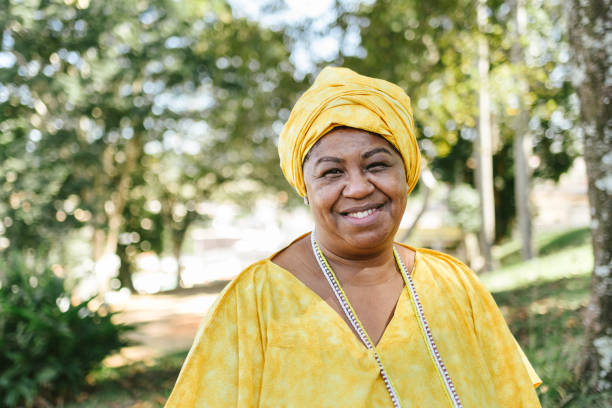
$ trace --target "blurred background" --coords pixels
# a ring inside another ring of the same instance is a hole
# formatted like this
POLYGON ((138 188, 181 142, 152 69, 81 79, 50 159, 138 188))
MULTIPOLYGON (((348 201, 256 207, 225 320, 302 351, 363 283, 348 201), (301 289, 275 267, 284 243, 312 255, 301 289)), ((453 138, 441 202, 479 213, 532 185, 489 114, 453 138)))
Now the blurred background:
MULTIPOLYGON (((201 320, 221 289, 247 265, 272 253, 313 227, 308 210, 281 175, 276 149, 278 136, 294 102, 325 65, 343 66, 399 84, 411 98, 425 164, 419 185, 410 198, 397 240, 451 253, 470 265, 492 291, 518 341, 545 382, 538 390, 544 407, 605 406, 611 394, 596 392, 575 373, 584 350, 583 310, 588 302, 593 256, 589 226, 591 220, 578 80, 569 34, 572 8, 560 0, 322 0, 318 1, 188 0, 5 0, 0 3, 0 311, 0 406, 163 407, 201 320)), ((575 30, 590 26, 583 20, 575 30)))

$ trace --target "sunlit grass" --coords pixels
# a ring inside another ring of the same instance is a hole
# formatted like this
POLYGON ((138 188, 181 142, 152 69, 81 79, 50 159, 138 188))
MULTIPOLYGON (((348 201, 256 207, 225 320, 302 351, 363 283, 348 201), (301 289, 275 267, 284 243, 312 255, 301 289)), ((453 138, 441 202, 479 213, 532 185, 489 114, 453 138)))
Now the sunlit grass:
MULTIPOLYGON (((579 228, 554 232, 546 232, 537 234, 534 238, 534 244, 537 249, 537 254, 541 257, 567 249, 585 246, 590 246, 590 232, 588 227, 579 228)), ((493 248, 493 255, 500 265, 500 267, 505 267, 522 262, 520 250, 521 250, 521 242, 517 238, 506 242, 493 248)))
POLYGON ((514 263, 507 266, 503 266, 490 273, 481 274, 480 277, 487 287, 493 292, 512 289, 536 283, 539 281, 549 281, 578 276, 584 276, 591 273, 593 266, 593 256, 591 246, 587 244, 575 247, 566 248, 560 251, 547 254, 522 263, 514 263))
POLYGON ((163 407, 175 382, 181 366, 188 352, 184 351, 167 355, 150 362, 140 362, 115 368, 104 367, 94 372, 88 377, 88 381, 91 385, 87 390, 78 396, 76 400, 65 407, 70 408, 152 408, 163 407))
POLYGON ((520 262, 520 245, 516 242, 510 242, 497 248, 496 254, 502 266, 494 271, 480 276, 492 292, 512 331, 534 367, 544 382, 537 390, 543 407, 548 408, 558 407, 595 408, 611 406, 612 394, 591 394, 572 371, 574 363, 581 357, 583 342, 582 312, 589 299, 590 276, 593 266, 593 258, 588 229, 582 228, 556 233, 543 234, 535 238, 539 257, 526 262, 520 262))
POLYGON ((494 293, 495 298, 507 320, 513 333, 523 348, 530 361, 544 382, 538 390, 543 407, 573 406, 578 407, 586 406, 593 407, 594 402, 590 400, 590 405, 584 405, 587 395, 583 393, 571 370, 573 364, 579 356, 583 332, 580 316, 589 294, 589 275, 555 280, 548 280, 516 289, 494 293), (570 402, 573 397, 581 403, 578 405, 562 405, 570 402))

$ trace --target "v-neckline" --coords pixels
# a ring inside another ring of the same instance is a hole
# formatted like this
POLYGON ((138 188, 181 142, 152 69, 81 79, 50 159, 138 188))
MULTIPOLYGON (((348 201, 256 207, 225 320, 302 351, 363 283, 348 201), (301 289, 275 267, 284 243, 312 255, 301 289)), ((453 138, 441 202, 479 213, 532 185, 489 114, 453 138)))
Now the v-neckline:
MULTIPOLYGON (((318 302, 323 302, 323 309, 334 315, 339 326, 343 327, 343 330, 349 332, 354 341, 358 343, 364 351, 368 351, 367 347, 361 340, 358 335, 346 321, 341 314, 336 310, 324 299, 317 293, 309 287, 301 280, 288 270, 272 261, 275 254, 270 257, 266 260, 276 268, 286 275, 290 276, 292 281, 302 288, 302 291, 312 297, 318 302)), ((401 292, 394 307, 392 315, 384 329, 374 348, 377 349, 382 345, 395 320, 397 320, 398 311, 402 311, 398 307, 403 300, 403 297, 408 296, 408 289, 405 281, 401 292)), ((411 277, 414 275, 417 266, 418 252, 416 248, 406 247, 415 253, 412 268, 408 273, 411 277)), ((402 281, 404 280, 402 276, 402 281)))

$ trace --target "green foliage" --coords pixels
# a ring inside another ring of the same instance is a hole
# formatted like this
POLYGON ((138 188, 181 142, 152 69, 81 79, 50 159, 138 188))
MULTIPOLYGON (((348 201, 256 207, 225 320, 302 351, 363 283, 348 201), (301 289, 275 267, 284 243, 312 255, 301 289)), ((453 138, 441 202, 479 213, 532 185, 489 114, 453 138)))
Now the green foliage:
POLYGON ((106 408, 110 406, 122 406, 131 407, 135 406, 144 408, 163 407, 175 383, 179 371, 187 355, 187 351, 173 353, 157 358, 152 361, 142 361, 119 367, 104 367, 91 373, 92 386, 86 389, 78 401, 67 404, 65 408, 106 408))
POLYGON ((485 38, 489 46, 489 82, 493 135, 496 218, 496 236, 498 240, 509 235, 515 214, 514 201, 513 142, 519 108, 524 107, 529 113, 525 125, 532 139, 534 158, 531 162, 534 177, 557 180, 570 166, 581 150, 580 134, 574 130, 577 117, 577 99, 570 83, 568 63, 569 48, 566 38, 561 2, 532 1, 524 2, 528 16, 526 31, 517 41, 512 36, 515 25, 513 3, 505 1, 487 1, 488 21, 482 33, 476 25, 476 2, 438 0, 423 2, 408 0, 378 0, 338 9, 338 17, 328 30, 341 29, 345 37, 359 36, 358 46, 347 46, 342 42, 336 61, 365 74, 386 79, 399 84, 411 96, 422 153, 428 158, 437 179, 451 183, 472 183, 475 163, 472 157, 473 143, 477 135, 479 82, 477 67, 479 38, 485 38), (521 46, 524 55, 519 62, 512 58, 517 46, 521 46), (381 55, 388 63, 380 64, 381 55))
MULTIPOLYGON (((490 290, 495 291, 529 285, 542 280, 552 280, 586 274, 592 272, 593 266, 593 253, 590 245, 581 245, 583 246, 565 248, 558 252, 538 257, 524 262, 520 262, 520 258, 518 254, 514 255, 515 263, 504 266, 492 272, 482 275, 481 278, 490 290)), ((508 259, 503 262, 512 261, 512 259, 508 259)))
POLYGON ((112 323, 112 314, 103 307, 95 311, 89 310, 93 305, 90 300, 73 305, 61 279, 55 275, 48 265, 33 265, 30 260, 16 252, 12 252, 0 260, 0 366, 0 404, 7 406, 31 406, 38 401, 54 402, 74 395, 85 385, 85 376, 108 355, 127 344, 121 337, 131 327, 112 323))
POLYGON ((589 227, 579 228, 580 229, 569 230, 562 233, 548 235, 543 237, 540 243, 540 248, 539 252, 541 255, 545 255, 557 252, 561 250, 591 244, 591 232, 589 227))
MULTIPOLYGON (((295 81, 283 32, 260 27, 256 22, 234 18, 226 1, 160 0, 91 2, 56 0, 48 1, 6 1, 1 4, 0 24, 3 28, 0 55, 0 248, 37 248, 45 240, 56 246, 56 235, 82 228, 96 239, 95 248, 109 252, 119 251, 122 261, 129 262, 141 251, 161 252, 181 240, 190 224, 207 219, 197 208, 204 201, 252 192, 259 194, 288 188, 279 169, 274 140, 301 85, 295 81), (179 236, 168 244, 159 237, 179 236)), ((129 265, 122 270, 121 281, 129 282, 129 265)))
POLYGON ((506 242, 497 254, 497 258, 506 266, 490 273, 481 275, 481 279, 492 292, 512 331, 543 382, 537 391, 543 408, 570 407, 575 408, 590 407, 599 408, 608 407, 612 399, 612 391, 596 394, 589 391, 586 379, 577 377, 573 370, 574 363, 579 360, 584 352, 584 339, 583 314, 589 298, 590 276, 593 265, 592 249, 589 242, 590 235, 587 227, 564 231, 539 234, 535 240, 541 257, 524 263, 520 259, 520 242, 506 242))
POLYGON ((588 298, 590 282, 588 274, 582 276, 535 283, 525 287, 494 293, 494 297, 502 309, 513 333, 523 348, 530 361, 544 382, 538 389, 538 394, 543 407, 571 407, 580 408, 585 407, 604 408, 612 399, 611 391, 598 394, 590 393, 586 385, 572 372, 572 365, 582 353, 584 330, 581 323, 581 314, 588 298))
MULTIPOLYGON (((578 251, 582 254, 589 255, 591 235, 588 227, 583 228, 573 229, 561 232, 554 232, 539 234, 535 238, 535 243, 539 249, 538 254, 540 259, 532 262, 539 263, 546 260, 546 256, 563 251, 578 251)), ((506 242, 498 247, 495 251, 500 263, 503 267, 509 267, 522 262, 520 242, 516 240, 506 242)), ((563 270, 568 267, 565 265, 559 265, 555 270, 563 270)), ((592 264, 583 265, 586 271, 592 264)))

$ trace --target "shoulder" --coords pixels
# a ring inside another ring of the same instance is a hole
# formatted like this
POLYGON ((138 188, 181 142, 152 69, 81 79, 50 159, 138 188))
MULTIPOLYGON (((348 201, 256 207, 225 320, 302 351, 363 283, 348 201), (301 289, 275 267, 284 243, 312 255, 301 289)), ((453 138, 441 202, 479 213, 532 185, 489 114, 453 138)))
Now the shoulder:
POLYGON ((311 254, 312 250, 308 233, 299 237, 292 242, 287 246, 279 251, 270 258, 272 262, 295 275, 299 277, 306 274, 313 269, 313 260, 311 254))
POLYGON ((439 272, 450 271, 463 274, 474 275, 474 272, 460 260, 448 254, 434 250, 425 248, 417 248, 401 243, 397 243, 400 254, 405 253, 415 253, 415 262, 439 272))
POLYGON ((488 293, 488 291, 475 272, 464 263, 458 259, 448 254, 433 250, 424 248, 417 248, 417 252, 415 269, 416 279, 432 279, 441 282, 446 282, 455 286, 459 286, 469 295, 473 295, 477 292, 483 292, 488 293))
POLYGON ((287 272, 280 266, 272 261, 272 259, 278 252, 270 256, 255 262, 248 266, 232 279, 219 294, 212 306, 209 309, 204 320, 204 326, 212 321, 221 319, 222 317, 229 318, 236 317, 247 309, 251 310, 264 303, 279 290, 283 287, 290 284, 287 272))
POLYGON ((246 297, 257 296, 263 289, 263 287, 271 283, 274 284, 279 282, 270 282, 284 279, 284 271, 278 265, 271 261, 271 257, 266 257, 249 265, 230 281, 219 295, 220 302, 226 298, 236 295, 246 297))
POLYGON ((421 261, 424 262, 433 267, 444 267, 449 268, 460 271, 462 273, 475 274, 472 270, 460 260, 448 254, 434 250, 425 248, 418 248, 416 251, 421 261))

